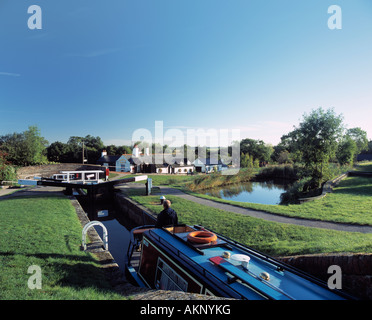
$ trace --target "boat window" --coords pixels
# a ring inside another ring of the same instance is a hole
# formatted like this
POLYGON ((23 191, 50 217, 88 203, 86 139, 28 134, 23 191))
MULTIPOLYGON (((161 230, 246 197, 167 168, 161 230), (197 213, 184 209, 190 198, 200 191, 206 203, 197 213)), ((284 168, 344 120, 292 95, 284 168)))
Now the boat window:
POLYGON ((187 282, 179 275, 166 263, 159 257, 158 260, 156 274, 156 278, 155 282, 158 289, 165 290, 180 290, 186 292, 187 290, 187 282))

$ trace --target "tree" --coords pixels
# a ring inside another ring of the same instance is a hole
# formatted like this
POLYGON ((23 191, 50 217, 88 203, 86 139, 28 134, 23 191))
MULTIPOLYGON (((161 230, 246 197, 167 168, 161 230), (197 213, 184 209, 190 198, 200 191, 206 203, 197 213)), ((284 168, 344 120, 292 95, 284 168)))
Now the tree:
POLYGON ((47 149, 47 156, 49 161, 58 162, 63 163, 68 162, 68 157, 69 149, 67 144, 57 141, 51 144, 47 149))
POLYGON ((37 126, 30 126, 27 130, 22 133, 16 133, 10 134, 0 137, 0 146, 2 150, 8 154, 8 160, 12 162, 13 165, 22 166, 43 164, 47 163, 46 151, 46 147, 48 143, 40 134, 40 132, 37 126))
POLYGON ((130 146, 126 146, 124 145, 117 148, 117 153, 116 153, 117 155, 126 154, 131 154, 132 152, 132 148, 130 146))
POLYGON ((67 156, 68 162, 82 163, 83 153, 82 155, 83 149, 83 142, 84 144, 84 158, 88 160, 89 163, 95 163, 100 158, 102 150, 104 149, 104 145, 100 137, 95 137, 90 135, 84 136, 86 137, 72 136, 70 137, 67 143, 68 149, 68 158, 67 156))
POLYGON ((49 142, 40 135, 40 131, 37 126, 30 126, 28 130, 23 133, 25 138, 24 143, 24 152, 25 156, 26 164, 30 165, 45 164, 48 162, 46 155, 46 148, 49 142))
POLYGON ((365 131, 358 127, 354 128, 352 128, 347 130, 346 135, 350 137, 355 143, 356 144, 356 148, 355 153, 358 154, 367 149, 368 149, 368 140, 366 131, 365 131))
POLYGON ((22 148, 23 150, 23 142, 24 138, 22 133, 15 133, 11 134, 8 134, 0 137, 0 147, 7 155, 7 160, 16 165, 22 166, 24 162, 22 148))
POLYGON ((16 179, 16 171, 15 169, 7 159, 7 154, 4 152, 0 150, 0 181, 11 181, 16 179))
POLYGON ((358 149, 357 144, 349 135, 346 135, 343 140, 339 143, 336 155, 338 162, 342 165, 348 164, 352 164, 354 160, 355 155, 358 149))
POLYGON ((272 156, 274 160, 280 163, 283 163, 283 160, 291 163, 294 162, 302 162, 302 158, 301 147, 298 140, 299 136, 296 128, 294 130, 285 135, 281 136, 281 141, 278 145, 274 147, 274 152, 272 156))
POLYGON ((241 165, 239 165, 243 168, 253 168, 253 158, 247 153, 245 153, 247 154, 241 153, 241 165))
POLYGON ((278 156, 277 161, 279 164, 283 164, 292 163, 292 161, 290 157, 290 153, 286 150, 284 150, 280 152, 278 156))
POLYGON ((343 121, 341 115, 336 115, 333 109, 329 109, 325 111, 321 108, 316 109, 318 110, 314 110, 308 115, 304 114, 303 119, 298 128, 295 128, 295 133, 297 137, 297 142, 302 154, 302 159, 312 178, 311 187, 319 187, 323 181, 328 167, 329 160, 335 156, 337 149, 338 143, 343 131, 343 121))
POLYGON ((246 138, 247 139, 243 139, 240 143, 240 151, 245 154, 249 154, 253 159, 257 159, 260 162, 269 162, 272 154, 274 150, 273 149, 270 145, 266 145, 262 140, 257 140, 246 138))

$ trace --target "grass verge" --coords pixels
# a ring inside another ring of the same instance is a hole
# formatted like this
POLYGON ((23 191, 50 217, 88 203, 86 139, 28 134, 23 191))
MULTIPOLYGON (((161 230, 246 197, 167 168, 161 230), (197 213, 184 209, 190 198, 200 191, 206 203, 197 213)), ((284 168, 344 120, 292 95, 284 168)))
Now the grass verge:
POLYGON ((21 196, 0 200, 0 264, 1 268, 0 279, 0 300, 15 300, 37 299, 44 300, 73 300, 123 299, 123 296, 119 295, 113 291, 105 277, 103 271, 93 256, 80 250, 82 230, 74 209, 69 200, 62 196, 21 196), (33 274, 28 274, 28 268, 33 265, 40 266, 42 277, 42 288, 30 290, 28 286, 28 281, 33 274))
POLYGON ((291 217, 295 217, 325 221, 365 225, 372 225, 372 216, 371 212, 372 204, 372 179, 363 177, 349 177, 342 181, 338 186, 334 188, 334 192, 321 199, 300 204, 286 205, 268 205, 242 202, 230 201, 196 193, 192 193, 193 195, 204 198, 220 202, 232 204, 247 208, 264 211, 291 217))
MULTIPOLYGON (((372 234, 367 234, 344 232, 297 226, 266 221, 221 210, 204 206, 178 197, 170 195, 166 198, 172 201, 172 207, 177 211, 180 223, 193 224, 199 224, 209 228, 215 231, 252 247, 267 254, 276 256, 320 253, 343 252, 372 252, 372 234)), ((132 196, 132 199, 147 207, 154 212, 159 213, 162 209, 157 196, 132 196)))

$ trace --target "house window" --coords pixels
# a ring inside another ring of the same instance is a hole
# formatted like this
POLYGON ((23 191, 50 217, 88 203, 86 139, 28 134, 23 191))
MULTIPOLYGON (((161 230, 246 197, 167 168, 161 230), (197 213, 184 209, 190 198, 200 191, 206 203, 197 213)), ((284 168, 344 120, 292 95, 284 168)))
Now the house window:
POLYGON ((186 292, 188 284, 183 278, 179 275, 166 263, 159 257, 158 260, 156 274, 156 278, 155 282, 156 284, 156 288, 163 290, 171 290, 182 291, 186 292))

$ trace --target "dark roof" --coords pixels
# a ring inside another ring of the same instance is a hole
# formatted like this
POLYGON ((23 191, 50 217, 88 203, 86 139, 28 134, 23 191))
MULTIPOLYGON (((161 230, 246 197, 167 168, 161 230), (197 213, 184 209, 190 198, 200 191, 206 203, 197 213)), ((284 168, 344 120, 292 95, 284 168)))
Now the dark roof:
POLYGON ((199 158, 195 160, 199 160, 205 165, 223 165, 223 162, 220 160, 218 160, 214 158, 210 159, 212 158, 199 158))
POLYGON ((182 164, 175 163, 171 165, 173 166, 171 167, 187 167, 194 166, 194 164, 189 164, 185 163, 181 165, 182 164))
POLYGON ((116 161, 122 156, 110 156, 106 155, 102 157, 100 157, 97 161, 97 163, 116 163, 116 161))
POLYGON ((370 160, 372 160, 372 154, 359 154, 357 157, 357 161, 370 160))

